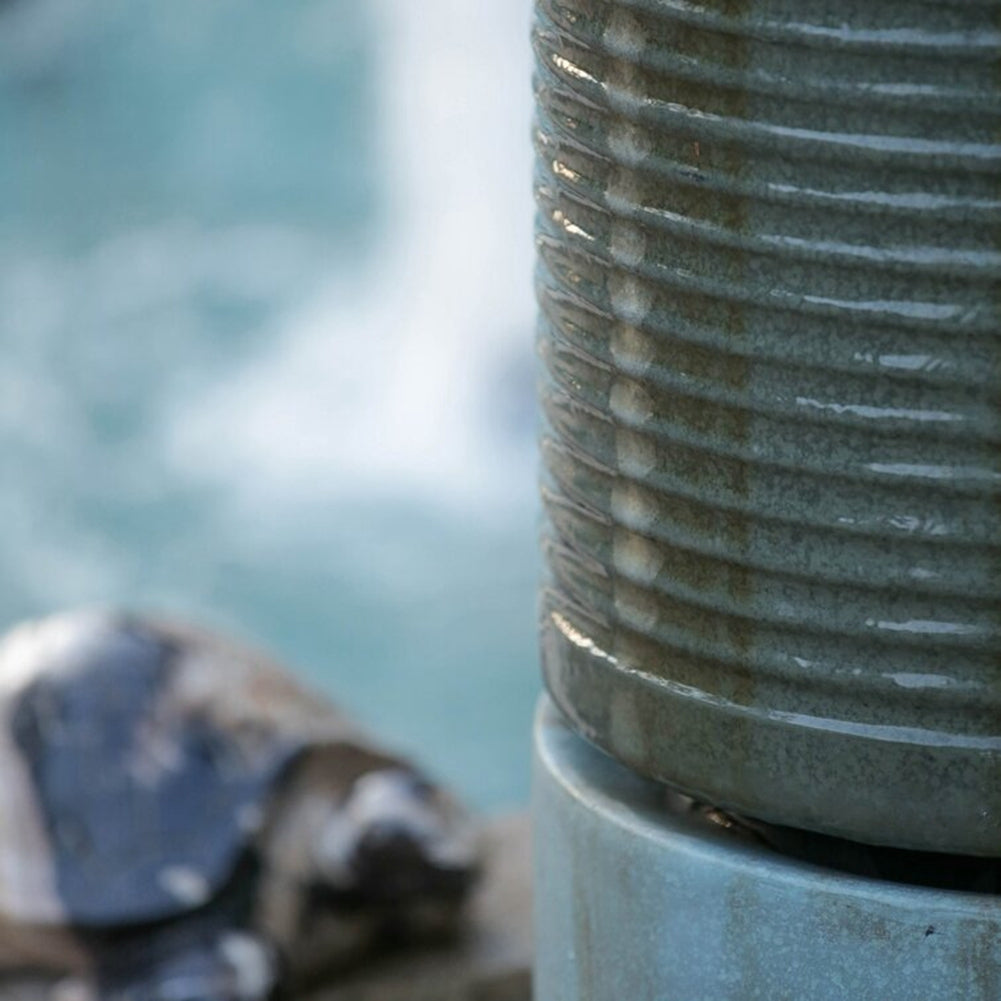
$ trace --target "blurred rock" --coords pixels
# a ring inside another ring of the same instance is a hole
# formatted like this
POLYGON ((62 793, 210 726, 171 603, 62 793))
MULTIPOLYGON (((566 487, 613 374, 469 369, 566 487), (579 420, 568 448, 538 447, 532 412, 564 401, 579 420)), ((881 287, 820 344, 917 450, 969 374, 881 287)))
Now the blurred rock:
POLYGON ((531 915, 531 844, 529 819, 526 813, 498 818, 488 828, 488 870, 470 908, 469 931, 459 943, 447 947, 408 950, 390 955, 377 964, 328 986, 302 995, 297 1001, 530 1001, 533 946, 531 915))
MULTIPOLYGON (((531 1001, 531 972, 533 949, 531 914, 531 840, 528 814, 499 817, 487 829, 488 870, 471 903, 468 933, 458 943, 434 948, 415 948, 387 954, 384 958, 330 984, 299 995, 294 1001, 531 1001)), ((89 989, 78 980, 16 975, 0 980, 0 1001, 94 1001, 89 989)))

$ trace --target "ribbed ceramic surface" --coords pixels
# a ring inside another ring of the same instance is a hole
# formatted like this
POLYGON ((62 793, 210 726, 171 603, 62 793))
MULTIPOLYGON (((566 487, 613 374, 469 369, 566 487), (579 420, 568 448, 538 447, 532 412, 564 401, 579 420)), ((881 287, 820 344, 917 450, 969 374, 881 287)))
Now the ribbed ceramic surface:
POLYGON ((1001 855, 1001 32, 1001 3, 825 0, 538 0, 536 26, 538 254, 543 383, 547 580, 543 596, 543 665, 550 692, 582 732, 632 766, 726 807, 770 820, 870 841, 956 852, 1001 855))

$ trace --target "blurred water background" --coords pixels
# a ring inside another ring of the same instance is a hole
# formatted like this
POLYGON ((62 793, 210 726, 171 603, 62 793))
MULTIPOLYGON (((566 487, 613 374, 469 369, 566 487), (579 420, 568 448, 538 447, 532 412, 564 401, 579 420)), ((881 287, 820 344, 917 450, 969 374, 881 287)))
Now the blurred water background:
POLYGON ((534 606, 535 559, 530 198, 528 0, 0 0, 0 625, 72 605, 112 603, 179 613, 263 643, 401 746, 415 751, 484 808, 520 803, 527 794, 527 728, 536 688, 534 606))

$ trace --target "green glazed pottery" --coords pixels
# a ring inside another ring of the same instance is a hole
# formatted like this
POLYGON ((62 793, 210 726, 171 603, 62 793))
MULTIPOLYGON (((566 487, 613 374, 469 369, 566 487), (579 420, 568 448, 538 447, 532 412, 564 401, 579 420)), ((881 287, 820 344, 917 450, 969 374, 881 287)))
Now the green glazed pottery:
POLYGON ((536 19, 538 278, 541 324, 546 579, 542 594, 543 671, 551 695, 579 732, 633 768, 719 806, 765 820, 884 845, 1001 856, 1001 3, 960 0, 538 0, 536 19))

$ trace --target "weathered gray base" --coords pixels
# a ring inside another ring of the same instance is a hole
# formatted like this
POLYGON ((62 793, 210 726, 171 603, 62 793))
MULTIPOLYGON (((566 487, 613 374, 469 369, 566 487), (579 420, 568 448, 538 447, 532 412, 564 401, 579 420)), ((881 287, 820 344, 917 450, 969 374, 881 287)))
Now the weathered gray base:
POLYGON ((1001 897, 956 893, 852 877, 787 859, 720 829, 719 833, 666 809, 663 788, 634 775, 572 733, 545 699, 536 721, 534 799, 535 851, 536 1001, 953 1001, 997 1001, 1001 996, 1001 897))

